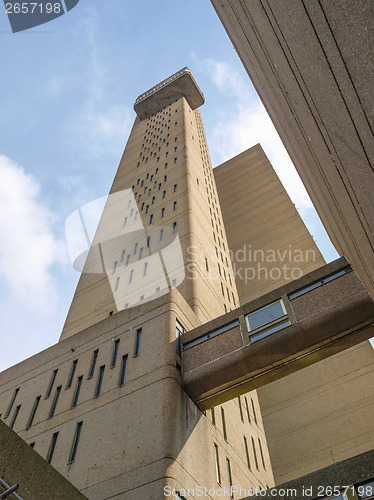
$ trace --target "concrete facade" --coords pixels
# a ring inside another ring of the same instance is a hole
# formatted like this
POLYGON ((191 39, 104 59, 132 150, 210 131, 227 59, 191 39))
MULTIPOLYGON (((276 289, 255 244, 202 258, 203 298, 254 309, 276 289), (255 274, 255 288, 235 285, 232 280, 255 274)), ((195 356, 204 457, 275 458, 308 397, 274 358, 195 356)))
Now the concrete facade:
POLYGON ((374 299, 374 269, 373 260, 374 238, 374 207, 373 203, 374 179, 373 171, 374 157, 374 123, 372 85, 374 70, 373 62, 374 8, 372 0, 355 1, 351 0, 289 0, 255 0, 248 2, 237 0, 211 0, 279 134, 289 153, 331 239, 340 254, 347 256, 374 299))
MULTIPOLYGON (((143 119, 136 119, 84 267, 59 343, 0 374, 0 412, 5 422, 9 425, 44 458, 50 458, 51 464, 89 499, 102 500, 109 498, 132 500, 164 498, 164 487, 179 490, 181 498, 192 499, 198 486, 216 490, 233 485, 245 488, 266 488, 274 483, 256 393, 247 394, 246 399, 230 401, 204 414, 187 395, 181 383, 177 322, 187 331, 236 307, 238 299, 224 227, 199 109, 192 110, 183 93, 176 92, 176 79, 172 78, 172 99, 143 119), (177 250, 178 237, 183 259, 181 268, 169 268, 168 249, 177 250), (154 273, 151 264, 156 256, 162 264, 154 273), (54 439, 53 456, 49 453, 54 439)), ((164 99, 166 82, 146 95, 146 99, 157 101, 159 91, 164 99)), ((187 71, 188 85, 195 84, 187 71)), ((87 211, 83 207, 80 214, 83 220, 87 211)), ((154 108, 145 104, 142 97, 143 109, 154 108)), ((80 254, 74 263, 83 260, 80 254)))
MULTIPOLYGON (((276 485, 374 448, 373 434, 374 426, 374 387, 370 381, 374 375, 374 351, 369 342, 365 342, 267 385, 257 389, 276 485)), ((314 242, 298 215, 294 206, 273 171, 260 146, 256 146, 215 169, 215 176, 230 248, 235 256, 244 246, 265 251, 265 258, 260 261, 261 266, 270 272, 283 266, 279 258, 266 260, 269 250, 290 247, 294 250, 286 262, 290 269, 297 269, 304 274, 322 265, 323 260, 314 242), (267 179, 271 189, 265 190, 267 179), (235 190, 237 196, 233 198, 230 194, 235 190)), ((236 278, 241 304, 257 295, 256 287, 252 286, 253 280, 246 281, 237 273, 236 278)), ((288 280, 284 274, 277 280, 263 280, 264 274, 255 277, 255 283, 261 287, 262 294, 271 293, 278 284, 283 285, 293 277, 289 272, 288 280)), ((253 260, 246 262, 239 262, 239 266, 253 267, 253 260)))

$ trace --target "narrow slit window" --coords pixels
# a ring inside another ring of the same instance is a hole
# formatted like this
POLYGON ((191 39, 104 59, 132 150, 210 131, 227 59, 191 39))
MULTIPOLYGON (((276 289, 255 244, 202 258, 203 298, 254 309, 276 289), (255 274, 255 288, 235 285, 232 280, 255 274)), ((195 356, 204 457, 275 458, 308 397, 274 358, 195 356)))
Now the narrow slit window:
POLYGON ((119 286, 120 278, 121 277, 117 277, 116 280, 114 288, 114 291, 117 291, 119 286))
POLYGON ((129 280, 129 284, 131 284, 133 280, 134 271, 133 268, 130 272, 129 280))
POLYGON ((94 374, 96 364, 99 350, 97 349, 93 351, 93 352, 90 369, 89 372, 88 378, 92 378, 94 374))
POLYGON ((145 262, 144 265, 143 272, 143 276, 146 276, 147 275, 148 263, 149 262, 145 262))
POLYGON ((258 423, 257 420, 257 418, 255 406, 253 399, 251 397, 251 402, 253 413, 254 420, 256 424, 258 423))
POLYGON ((142 329, 140 328, 141 329, 137 329, 136 335, 135 348, 134 356, 138 356, 140 353, 141 339, 142 333, 142 329))
POLYGON ((35 417, 38 406, 40 402, 41 396, 38 396, 35 400, 26 428, 27 429, 29 429, 31 427, 35 417))
POLYGON ((251 437, 253 453, 255 462, 256 469, 259 470, 257 455, 255 444, 253 437, 251 437))
POLYGON ((47 391, 45 398, 46 399, 48 399, 50 396, 55 382, 58 370, 59 369, 55 369, 52 374, 51 378, 47 391))
POLYGON ((72 364, 72 365, 69 376, 67 384, 66 389, 68 389, 71 387, 74 377, 78 361, 79 360, 74 360, 72 364))
POLYGON ((244 417, 242 407, 240 396, 238 396, 238 402, 240 413, 241 420, 244 424, 244 417))
POLYGON ((233 498, 232 490, 233 488, 232 479, 231 466, 230 461, 227 457, 226 459, 226 462, 228 478, 230 494, 230 497, 233 498))
POLYGON ((225 416, 224 408, 222 406, 221 409, 221 415, 222 425, 224 438, 227 442, 227 432, 225 416))
POLYGON ((16 408, 14 413, 10 424, 10 427, 12 430, 14 426, 20 411, 21 405, 18 405, 16 408))
POLYGON ((250 456, 248 446, 247 440, 245 436, 244 437, 244 443, 246 455, 248 469, 251 470, 250 456))
POLYGON ((151 247, 150 246, 151 237, 149 235, 147 238, 147 248, 151 247))
POLYGON ((245 403, 247 416, 248 418, 248 422, 251 423, 251 420, 249 408, 248 401, 246 396, 244 396, 245 403))
POLYGON ((129 264, 130 260, 131 257, 129 253, 127 256, 125 267, 126 265, 126 268, 129 264))
POLYGON ((80 392, 82 384, 83 378, 83 376, 79 376, 77 380, 76 386, 72 403, 71 407, 73 408, 77 406, 80 392))
POLYGON ((99 397, 101 393, 103 380, 104 376, 105 369, 105 365, 104 365, 100 367, 98 377, 97 383, 95 391, 95 398, 99 397))
POLYGON ((16 399, 17 395, 19 391, 19 388, 16 388, 14 392, 5 414, 4 415, 4 419, 6 419, 9 415, 12 410, 14 403, 16 399))
POLYGON ((163 239, 163 229, 161 229, 160 232, 160 241, 164 240, 163 239))
POLYGON ((73 440, 71 451, 68 463, 72 463, 75 461, 79 443, 83 424, 83 422, 82 421, 77 423, 75 434, 73 440))
POLYGON ((46 461, 50 464, 52 460, 56 445, 59 432, 55 432, 52 436, 46 459, 46 461))
POLYGON ((173 233, 176 233, 177 229, 177 222, 174 222, 173 225, 173 233))
POLYGON ((215 410, 214 406, 212 409, 211 407, 211 420, 213 425, 216 426, 215 410))
POLYGON ((128 356, 127 354, 122 356, 122 362, 121 367, 120 380, 119 385, 122 386, 123 386, 125 382, 127 365, 128 356))
POLYGON ((114 342, 112 357, 111 364, 111 368, 115 367, 117 362, 118 352, 119 347, 120 339, 116 339, 114 342))
POLYGON ((49 414, 48 418, 52 418, 54 416, 59 398, 61 392, 62 386, 60 386, 56 388, 56 390, 52 403, 49 414))
POLYGON ((219 462, 219 458, 218 447, 216 443, 214 443, 215 462, 216 472, 216 479, 218 484, 221 484, 220 465, 219 462))
POLYGON ((261 440, 258 437, 258 442, 259 446, 260 454, 263 467, 264 470, 266 470, 265 462, 263 452, 261 440))

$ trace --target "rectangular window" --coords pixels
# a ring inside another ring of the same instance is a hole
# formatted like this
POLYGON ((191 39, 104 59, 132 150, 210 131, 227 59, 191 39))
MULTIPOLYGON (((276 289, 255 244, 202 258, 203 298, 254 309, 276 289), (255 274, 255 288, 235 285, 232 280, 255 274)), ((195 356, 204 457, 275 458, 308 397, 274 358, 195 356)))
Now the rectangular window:
POLYGON ((133 268, 130 272, 129 280, 129 284, 131 284, 133 280, 134 271, 133 268))
POLYGON ((120 380, 119 384, 120 386, 124 385, 125 381, 127 364, 128 356, 127 354, 122 356, 122 363, 121 367, 120 380))
POLYGON ((228 458, 226 458, 226 462, 228 478, 230 494, 230 497, 233 498, 232 489, 232 480, 231 467, 230 462, 228 458))
POLYGON ((177 201, 174 201, 173 207, 175 211, 177 208, 177 201))
POLYGON ((83 376, 79 376, 77 380, 76 386, 72 403, 71 407, 73 408, 77 406, 78 401, 83 379, 83 376))
POLYGON ((166 198, 166 190, 163 191, 163 196, 162 197, 163 199, 166 198))
POLYGON ((131 255, 130 257, 130 254, 127 255, 126 264, 125 263, 126 267, 128 266, 130 259, 131 255))
POLYGON ((260 309, 250 314, 246 318, 248 331, 252 331, 264 326, 286 316, 286 310, 282 300, 276 302, 260 309))
POLYGON ((249 408, 248 401, 245 395, 244 397, 245 403, 247 416, 248 418, 248 422, 251 423, 250 413, 249 408))
POLYGON ((74 360, 72 364, 71 370, 69 376, 67 384, 66 389, 68 389, 71 387, 73 380, 77 365, 78 361, 79 360, 74 360))
POLYGON ((133 254, 135 255, 137 251, 138 246, 138 242, 136 242, 134 248, 133 254))
POLYGON ((121 258, 121 262, 123 262, 126 251, 127 250, 122 250, 121 258))
POLYGON ((164 182, 167 182, 167 175, 165 175, 164 178, 164 182))
POLYGON ((141 340, 142 330, 143 329, 139 328, 136 333, 136 339, 135 346, 134 357, 139 355, 140 353, 141 340))
POLYGON ((160 241, 163 240, 163 229, 161 229, 160 232, 160 241))
POLYGON ((60 386, 56 388, 56 390, 52 403, 49 414, 48 418, 52 418, 54 416, 57 405, 59 398, 61 392, 62 386, 60 386))
POLYGON ((253 453, 254 456, 256 469, 259 470, 257 455, 256 451, 255 444, 253 437, 251 437, 253 453))
POLYGON ((48 399, 50 396, 55 382, 58 370, 59 369, 55 369, 52 374, 51 378, 47 391, 45 398, 46 399, 48 399))
POLYGON ((147 275, 148 262, 145 262, 144 264, 143 273, 143 277, 147 275))
POLYGON ((251 470, 250 456, 248 446, 247 440, 245 436, 244 437, 244 443, 246 455, 248 469, 251 470))
POLYGON ((216 426, 215 412, 215 408, 211 408, 211 420, 213 425, 216 426))
POLYGON ((13 429, 15 423, 19 413, 21 406, 22 405, 18 405, 16 408, 15 412, 14 413, 10 424, 10 428, 13 429))
POLYGON ((152 204, 156 203, 155 202, 155 196, 153 196, 152 199, 152 204))
POLYGON ((178 163, 177 162, 177 157, 175 157, 174 160, 174 164, 178 163))
POLYGON ((149 235, 147 238, 147 248, 151 247, 150 246, 151 237, 149 235))
POLYGON ((258 442, 259 446, 260 454, 263 467, 264 470, 266 470, 265 462, 263 452, 261 440, 258 437, 258 442))
POLYGON ((35 401, 33 407, 27 424, 26 429, 28 429, 31 427, 35 417, 36 413, 41 397, 42 396, 38 396, 35 401))
POLYGON ((80 439, 83 422, 78 422, 76 428, 75 434, 73 440, 72 446, 68 462, 69 464, 75 461, 78 448, 79 441, 80 439))
POLYGON ((49 464, 51 463, 52 459, 54 453, 57 440, 59 432, 55 432, 52 436, 46 460, 49 464))
POLYGON ((114 288, 114 291, 117 291, 119 286, 120 278, 121 277, 117 277, 116 280, 114 288))
POLYGON ((225 413, 223 408, 221 406, 221 413, 222 425, 224 438, 227 442, 227 431, 225 417, 225 413))
POLYGON ((16 388, 14 392, 5 414, 4 415, 4 419, 6 419, 9 415, 12 409, 18 393, 19 392, 19 388, 16 388))
POLYGON ((181 335, 185 333, 185 329, 184 328, 178 320, 176 322, 176 351, 179 356, 181 355, 181 335))
POLYGON ((219 458, 218 447, 216 443, 214 443, 215 462, 216 472, 216 479, 218 484, 221 484, 220 465, 219 462, 219 458))
POLYGON ((141 247, 139 253, 139 259, 137 260, 141 260, 143 255, 143 247, 141 247))
POLYGON ((173 233, 176 233, 177 229, 177 222, 174 222, 173 225, 173 233))
POLYGON ((115 367, 117 362, 118 352, 119 347, 120 339, 116 339, 114 342, 112 357, 111 364, 111 368, 115 367))
POLYGON ((90 371, 89 369, 88 379, 93 377, 97 360, 99 350, 97 349, 93 351, 93 353, 91 362, 90 371))
POLYGON ((177 192, 177 184, 175 184, 174 187, 174 192, 177 192))
POLYGON ((125 217, 124 221, 123 226, 126 226, 127 223, 127 219, 129 218, 125 217))
POLYGON ((255 406, 253 399, 251 397, 251 402, 253 413, 255 423, 257 424, 257 417, 256 413, 255 406))
POLYGON ((153 222, 153 214, 151 214, 150 217, 149 224, 152 224, 153 222))
POLYGON ((162 208, 161 213, 161 217, 162 219, 165 215, 165 208, 162 208))
POLYGON ((165 169, 167 169, 168 165, 168 163, 165 163, 165 169))
POLYGON ((100 396, 102 388, 103 379, 105 370, 105 365, 104 365, 102 366, 101 366, 99 371, 97 383, 94 396, 95 398, 100 396))
POLYGON ((241 420, 244 424, 244 419, 242 407, 240 396, 238 396, 238 402, 240 413, 241 420))

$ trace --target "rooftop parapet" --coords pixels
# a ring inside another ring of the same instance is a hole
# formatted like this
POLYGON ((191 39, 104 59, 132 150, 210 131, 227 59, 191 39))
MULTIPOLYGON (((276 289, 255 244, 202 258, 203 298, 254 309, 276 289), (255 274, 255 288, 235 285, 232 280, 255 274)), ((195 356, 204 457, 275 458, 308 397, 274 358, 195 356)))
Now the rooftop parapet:
POLYGON ((137 98, 134 105, 134 109, 141 120, 148 118, 162 109, 178 97, 182 96, 185 97, 190 106, 193 110, 199 107, 205 102, 203 94, 187 66, 142 94, 137 98))

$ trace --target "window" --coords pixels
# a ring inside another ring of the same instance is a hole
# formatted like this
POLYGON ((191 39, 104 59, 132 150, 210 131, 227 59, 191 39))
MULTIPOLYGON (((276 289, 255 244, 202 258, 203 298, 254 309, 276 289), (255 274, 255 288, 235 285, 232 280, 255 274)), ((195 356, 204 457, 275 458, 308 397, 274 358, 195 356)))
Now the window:
POLYGON ((177 157, 175 157, 174 160, 174 164, 176 164, 178 160, 177 161, 177 157))
POLYGON ((152 204, 156 203, 155 202, 155 196, 153 196, 152 200, 152 204))
POLYGON ((232 489, 233 486, 232 483, 231 467, 230 462, 228 458, 226 458, 226 462, 228 478, 230 494, 230 497, 233 498, 232 489))
POLYGON ((114 291, 117 291, 119 286, 120 278, 121 277, 117 277, 116 280, 115 284, 114 291))
POLYGON ((93 351, 93 352, 90 369, 89 372, 88 379, 93 377, 97 360, 99 350, 97 349, 93 351))
POLYGON ((77 365, 78 361, 79 360, 74 360, 72 364, 72 365, 70 373, 67 384, 66 389, 68 389, 71 387, 73 380, 77 365))
POLYGON ((137 251, 138 246, 138 242, 136 242, 134 248, 133 254, 135 255, 137 251))
POLYGON ((144 264, 143 273, 143 277, 147 275, 148 263, 149 262, 145 262, 144 264))
POLYGON ((35 417, 36 413, 41 397, 42 396, 38 396, 35 401, 26 427, 26 430, 30 428, 31 427, 35 417))
POLYGON ((77 382, 76 386, 72 403, 71 407, 73 408, 77 406, 79 395, 83 379, 83 376, 79 376, 77 380, 77 382))
POLYGON ((130 254, 127 255, 126 264, 125 263, 126 267, 129 265, 130 258, 131 258, 130 254))
POLYGON ((176 233, 177 229, 177 222, 174 222, 173 225, 173 233, 176 233))
POLYGON ((181 355, 181 338, 180 338, 183 333, 185 333, 185 329, 184 328, 178 320, 176 322, 176 351, 179 356, 181 355))
POLYGON ((238 396, 238 402, 240 413, 241 420, 244 424, 244 419, 242 407, 240 396, 238 396))
POLYGON ((55 369, 52 374, 49 386, 46 394, 45 399, 47 399, 50 397, 55 381, 57 375, 58 369, 55 369))
POLYGON ((142 330, 140 327, 139 329, 137 329, 136 335, 135 348, 134 357, 138 356, 140 353, 141 340, 142 330))
POLYGON ((165 215, 165 208, 162 208, 161 211, 161 217, 162 219, 165 215))
POLYGON ((248 469, 251 470, 250 456, 249 453, 248 445, 246 437, 244 435, 244 443, 246 455, 248 469))
POLYGON ((71 450, 68 463, 72 463, 75 461, 78 448, 78 446, 81 434, 83 423, 82 421, 77 423, 75 434, 74 436, 71 450))
POLYGON ((151 247, 150 246, 151 236, 148 236, 147 239, 147 248, 151 247))
POLYGON ((158 188, 158 190, 161 190, 162 185, 163 184, 159 183, 158 188))
POLYGON ((226 426, 225 415, 224 409, 225 408, 221 407, 221 415, 222 425, 224 438, 227 442, 227 430, 226 426))
POLYGON ((130 272, 129 280, 129 284, 131 284, 133 280, 134 270, 133 268, 130 272))
POLYGON ((163 196, 161 197, 165 198, 166 196, 166 190, 163 191, 163 196))
POLYGON ((211 408, 211 420, 213 425, 216 426, 215 412, 215 408, 213 408, 215 407, 211 408))
POLYGON ((114 342, 112 357, 111 364, 111 368, 115 367, 117 362, 118 352, 119 347, 120 339, 116 339, 114 342))
POLYGON ((127 354, 122 356, 122 360, 120 376, 120 380, 119 384, 120 386, 124 385, 125 381, 127 364, 128 356, 127 354))
POLYGON ((148 214, 149 210, 149 204, 148 206, 147 204, 145 213, 148 214))
POLYGON ((174 201, 173 207, 174 211, 177 209, 177 201, 174 201))
POLYGON ((125 217, 123 225, 126 226, 127 222, 127 219, 129 218, 125 217))
POLYGON ((252 343, 268 336, 291 325, 290 320, 283 318, 287 318, 287 313, 282 300, 278 301, 252 313, 247 315, 246 319, 248 331, 250 332, 254 330, 260 330, 259 332, 251 335, 250 340, 252 343))
POLYGON ((127 250, 122 250, 121 258, 121 262, 123 262, 126 251, 127 250))
POLYGON ((256 469, 259 470, 258 462, 257 457, 256 449, 255 447, 255 443, 253 437, 251 437, 253 453, 255 461, 256 469))
POLYGON ((259 446, 260 454, 263 467, 264 470, 266 470, 265 462, 262 448, 261 440, 258 437, 258 442, 259 446))
POLYGON ((15 423, 19 413, 21 406, 22 405, 18 405, 16 408, 15 412, 14 413, 10 424, 10 428, 13 429, 15 423))
POLYGON ((153 222, 153 214, 151 214, 150 217, 149 224, 152 224, 153 222))
POLYGON ((48 418, 52 418, 54 416, 57 405, 59 398, 61 392, 62 386, 60 386, 56 388, 56 390, 52 403, 49 414, 48 418))
POLYGON ((174 187, 174 192, 177 192, 177 184, 175 184, 174 187))
POLYGON ((165 169, 167 169, 168 165, 167 161, 165 164, 165 169))
MULTIPOLYGON (((12 409, 18 393, 19 392, 19 388, 16 388, 12 396, 11 400, 5 414, 4 415, 4 419, 6 419, 9 415, 12 409)), ((56 371, 57 373, 57 370, 56 371)))
POLYGON ((254 402, 252 398, 251 397, 251 402, 253 413, 255 423, 257 424, 257 418, 254 402))
POLYGON ((101 366, 99 371, 97 383, 95 391, 95 396, 93 397, 99 397, 101 393, 102 386, 105 369, 105 365, 101 366))
POLYGON ((49 464, 51 463, 55 448, 59 432, 55 432, 52 436, 46 459, 46 460, 49 464))
POLYGON ((164 240, 163 239, 163 234, 164 230, 162 228, 160 231, 160 241, 164 240))
POLYGON ((245 395, 244 397, 245 403, 247 416, 248 418, 248 422, 251 423, 250 413, 249 408, 248 401, 245 395))
POLYGON ((215 462, 216 472, 216 479, 218 484, 221 484, 220 465, 219 462, 219 458, 218 447, 216 443, 214 443, 215 462))
POLYGON ((175 147, 174 150, 174 152, 177 152, 177 149, 179 148, 175 147))
POLYGON ((141 260, 143 255, 143 247, 141 247, 139 253, 139 259, 137 260, 141 260))

